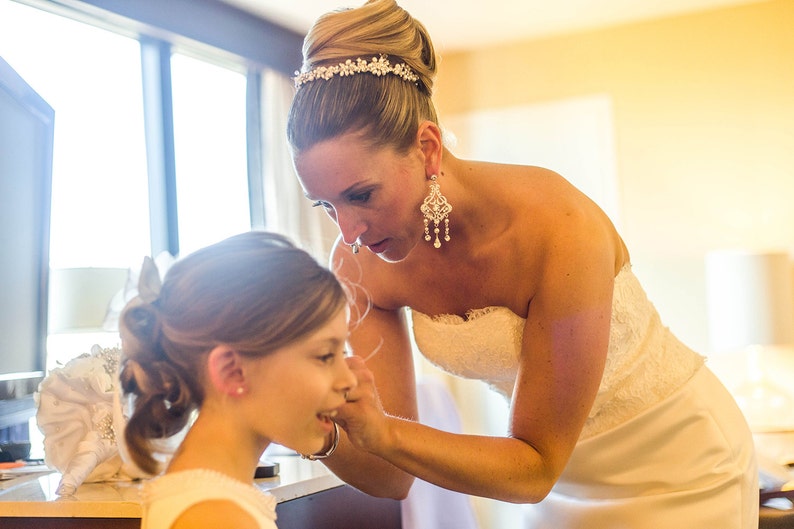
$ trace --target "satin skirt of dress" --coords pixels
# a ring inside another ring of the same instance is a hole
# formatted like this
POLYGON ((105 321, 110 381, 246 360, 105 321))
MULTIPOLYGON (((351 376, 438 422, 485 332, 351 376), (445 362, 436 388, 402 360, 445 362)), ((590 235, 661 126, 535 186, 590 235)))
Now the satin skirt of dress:
POLYGON ((746 422, 733 398, 710 370, 704 366, 679 390, 643 413, 611 430, 582 441, 578 444, 566 469, 550 494, 539 505, 526 505, 524 528, 529 529, 568 529, 577 528, 600 529, 749 529, 758 527, 759 494, 757 468, 753 439, 746 422))

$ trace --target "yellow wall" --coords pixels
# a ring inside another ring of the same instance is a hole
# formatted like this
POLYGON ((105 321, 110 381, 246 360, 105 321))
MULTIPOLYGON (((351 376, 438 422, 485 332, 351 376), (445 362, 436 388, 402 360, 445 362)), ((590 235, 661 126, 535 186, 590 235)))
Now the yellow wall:
POLYGON ((704 256, 709 250, 732 247, 794 251, 794 0, 778 0, 499 46, 468 53, 442 55, 436 98, 442 122, 444 116, 479 110, 530 104, 593 94, 609 94, 613 104, 620 200, 621 231, 629 247, 636 270, 667 323, 684 341, 705 352, 708 346, 704 269, 704 256))

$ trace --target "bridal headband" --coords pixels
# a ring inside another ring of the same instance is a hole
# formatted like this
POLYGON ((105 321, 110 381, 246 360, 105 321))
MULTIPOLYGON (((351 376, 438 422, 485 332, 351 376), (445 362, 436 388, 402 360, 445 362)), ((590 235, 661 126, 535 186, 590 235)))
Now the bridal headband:
POLYGON ((296 88, 300 88, 304 84, 320 79, 328 80, 337 75, 341 77, 350 76, 361 73, 369 73, 380 77, 389 74, 396 75, 405 81, 415 83, 419 80, 419 76, 405 63, 391 64, 386 55, 382 54, 368 61, 361 58, 353 60, 349 59, 335 66, 319 66, 303 73, 296 73, 294 80, 296 88))

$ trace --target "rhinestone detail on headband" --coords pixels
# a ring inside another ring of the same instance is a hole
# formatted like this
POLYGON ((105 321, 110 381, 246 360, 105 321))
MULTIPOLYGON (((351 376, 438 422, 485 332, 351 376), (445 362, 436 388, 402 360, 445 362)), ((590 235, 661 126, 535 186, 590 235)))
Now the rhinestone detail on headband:
POLYGON ((408 82, 416 83, 420 78, 406 63, 399 63, 392 66, 386 56, 382 54, 377 57, 373 57, 370 61, 360 58, 353 60, 349 59, 335 66, 320 66, 303 73, 296 72, 294 80, 296 88, 313 81, 321 79, 328 80, 336 75, 343 76, 349 76, 361 73, 370 73, 377 76, 382 76, 388 74, 393 74, 408 82))

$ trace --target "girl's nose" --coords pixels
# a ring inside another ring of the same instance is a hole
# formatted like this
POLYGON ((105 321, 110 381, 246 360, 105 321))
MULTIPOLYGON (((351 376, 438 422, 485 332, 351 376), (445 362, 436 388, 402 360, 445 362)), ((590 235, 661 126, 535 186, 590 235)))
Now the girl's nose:
POLYGON ((346 362, 339 362, 340 370, 338 374, 337 385, 339 389, 343 394, 356 388, 358 384, 358 380, 354 372, 349 367, 346 362))

